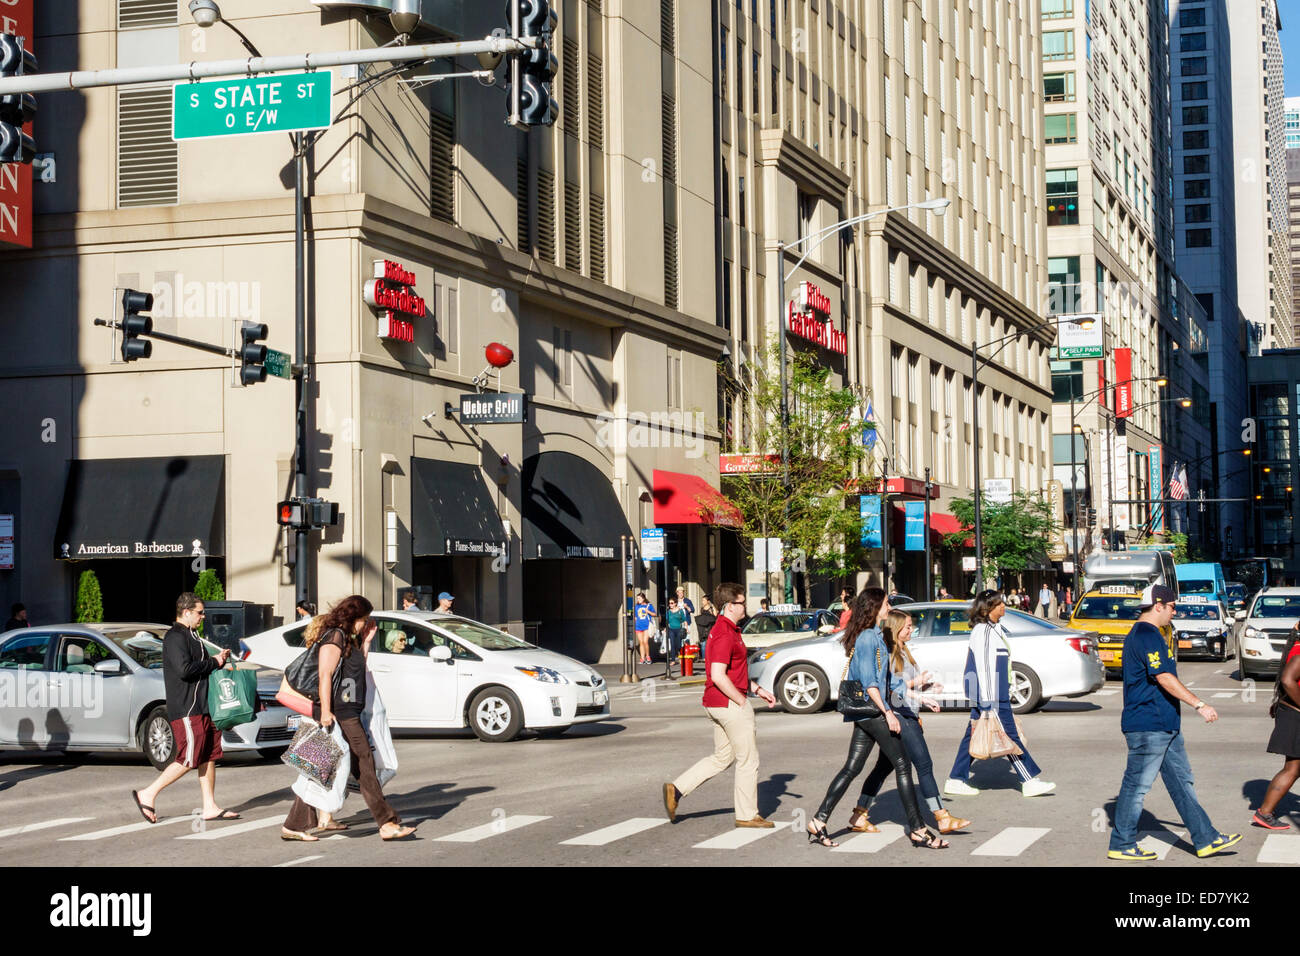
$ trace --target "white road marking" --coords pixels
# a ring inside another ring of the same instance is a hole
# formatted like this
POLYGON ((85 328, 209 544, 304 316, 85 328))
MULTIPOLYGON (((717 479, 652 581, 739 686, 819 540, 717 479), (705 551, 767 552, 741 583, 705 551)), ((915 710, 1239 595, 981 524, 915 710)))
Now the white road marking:
POLYGON ((178 816, 160 820, 155 824, 151 824, 146 821, 62 838, 59 842, 95 841, 121 835, 150 829, 156 826, 163 826, 190 820, 194 818, 187 816, 178 816))
POLYGON ((1120 693, 1120 691, 1116 689, 1107 689, 1094 692, 1094 696, 1112 696, 1120 693))
POLYGON ((1138 844, 1142 849, 1156 853, 1158 860, 1163 861, 1175 844, 1186 837, 1186 831, 1178 831, 1171 833, 1167 831, 1149 831, 1139 833, 1138 844))
POLYGON ((313 861, 324 858, 323 855, 313 855, 275 865, 275 868, 291 867, 292 866, 313 861))
POLYGON ((1216 675, 1220 675, 1224 673, 1224 669, 1219 669, 1214 672, 1216 675))
POLYGON ((73 818, 61 818, 29 824, 7 828, 0 830, 0 839, 29 832, 83 822, 95 819, 94 817, 75 817, 73 818))
POLYGON ((846 840, 838 847, 831 852, 860 853, 876 853, 904 836, 905 830, 901 825, 893 823, 884 823, 879 825, 881 833, 872 833, 856 834, 850 839, 846 840))
POLYGON ((1050 832, 1050 828, 1008 827, 992 838, 972 851, 971 855, 988 856, 1004 856, 1011 857, 1018 856, 1032 844, 1050 832))
POLYGON ((231 826, 215 822, 210 823, 204 831, 176 838, 180 840, 214 840, 283 824, 285 817, 278 816, 242 823, 231 826))
POLYGON ((1300 836, 1279 834, 1272 834, 1267 836, 1257 858, 1257 863, 1278 863, 1294 865, 1300 864, 1300 836))
POLYGON ((736 828, 721 835, 694 845, 696 849, 716 849, 729 850, 738 849, 765 837, 770 836, 793 826, 791 822, 776 823, 774 829, 736 828))
POLYGON ((1212 695, 1214 699, 1224 699, 1236 697, 1239 694, 1232 692, 1219 692, 1212 695))
POLYGON ((515 815, 484 825, 437 838, 435 842, 452 842, 471 843, 509 832, 532 824, 551 819, 549 816, 537 816, 515 815))
POLYGON ((1195 685, 1196 681, 1192 681, 1188 680, 1190 681, 1184 681, 1184 686, 1190 687, 1195 685))
POLYGON ((635 818, 561 842, 561 845, 602 846, 640 833, 668 823, 667 818, 635 818))

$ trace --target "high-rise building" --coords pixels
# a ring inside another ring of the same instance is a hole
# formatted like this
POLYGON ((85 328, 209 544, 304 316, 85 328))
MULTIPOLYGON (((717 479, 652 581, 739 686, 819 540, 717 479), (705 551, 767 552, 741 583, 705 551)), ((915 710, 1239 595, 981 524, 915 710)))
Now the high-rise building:
MULTIPOLYGON (((713 0, 717 106, 720 320, 730 335, 733 377, 742 378, 785 325, 786 304, 806 282, 829 298, 832 324, 847 336, 846 355, 819 348, 816 356, 872 404, 878 428, 877 453, 888 458, 889 475, 919 482, 928 467, 939 488, 932 530, 956 530, 947 502, 973 491, 974 405, 978 401, 983 478, 1011 478, 1016 488, 1039 490, 1048 476, 1050 385, 1047 352, 1055 333, 1042 325, 1046 258, 1044 209, 1039 0, 946 0, 926 4, 856 0, 713 0), (831 232, 829 241, 778 251, 842 220, 879 212, 863 226, 831 232), (952 201, 942 217, 920 209, 888 211, 939 197, 952 201), (977 387, 971 382, 971 342, 988 343, 977 387)), ((920 552, 901 552, 896 556, 898 588, 919 595, 925 575, 920 552)), ((726 401, 737 450, 748 450, 742 402, 726 401)), ((963 579, 955 554, 943 558, 943 580, 951 587, 963 579)))
POLYGON ((1288 229, 1291 240, 1290 248, 1291 260, 1291 324, 1293 340, 1300 342, 1300 147, 1286 150, 1286 209, 1288 229))
POLYGON ((1286 97, 1284 101, 1285 126, 1286 134, 1286 149, 1300 148, 1300 97, 1286 97))

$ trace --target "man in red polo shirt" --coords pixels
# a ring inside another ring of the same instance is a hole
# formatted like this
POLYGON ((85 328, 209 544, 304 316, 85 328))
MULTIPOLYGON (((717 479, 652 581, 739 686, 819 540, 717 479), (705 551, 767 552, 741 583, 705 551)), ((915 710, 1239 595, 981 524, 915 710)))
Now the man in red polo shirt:
POLYGON ((663 785, 665 808, 670 822, 675 822, 678 801, 736 762, 734 801, 735 826, 747 828, 773 828, 774 824, 759 815, 757 804, 758 758, 755 713, 743 689, 750 689, 771 708, 775 706, 775 696, 748 678, 747 651, 737 624, 746 616, 745 590, 736 583, 723 583, 714 591, 714 600, 720 614, 708 637, 705 659, 706 681, 703 704, 714 727, 715 752, 701 760, 675 781, 663 785))

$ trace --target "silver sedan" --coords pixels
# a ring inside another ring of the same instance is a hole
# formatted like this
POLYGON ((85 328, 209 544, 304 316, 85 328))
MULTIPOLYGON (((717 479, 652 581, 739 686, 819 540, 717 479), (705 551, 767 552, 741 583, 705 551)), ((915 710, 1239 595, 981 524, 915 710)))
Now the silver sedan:
MULTIPOLYGON (((1080 697, 1101 688, 1106 676, 1096 650, 1096 634, 1075 631, 1018 611, 1008 611, 1002 622, 1009 632, 1012 656, 1011 693, 1014 712, 1023 714, 1041 706, 1053 696, 1080 697)), ((812 713, 837 699, 846 660, 840 641, 841 631, 751 652, 748 667, 752 679, 771 689, 785 710, 794 713, 812 713)), ((943 706, 971 706, 965 695, 964 674, 970 631, 966 602, 934 602, 902 606, 915 620, 915 632, 908 646, 922 671, 930 671, 945 690, 935 696, 943 706)))

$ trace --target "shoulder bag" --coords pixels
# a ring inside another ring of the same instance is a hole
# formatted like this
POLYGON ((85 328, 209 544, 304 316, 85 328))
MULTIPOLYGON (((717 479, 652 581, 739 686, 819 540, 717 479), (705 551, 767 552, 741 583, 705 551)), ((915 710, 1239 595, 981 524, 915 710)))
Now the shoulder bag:
MULTIPOLYGON (((860 681, 847 679, 853 655, 846 663, 839 689, 837 704, 837 710, 846 716, 855 720, 873 719, 882 716, 882 712, 866 693, 860 681)), ((879 647, 876 651, 877 671, 882 667, 882 657, 879 647)), ((854 655, 858 647, 855 642, 854 655)))
MULTIPOLYGON (((319 675, 318 662, 320 649, 325 641, 326 635, 322 635, 321 639, 307 649, 285 668, 284 678, 292 690, 314 702, 319 702, 319 675)), ((342 667, 340 661, 340 666, 336 667, 332 679, 332 701, 337 702, 339 689, 341 685, 342 667)))

